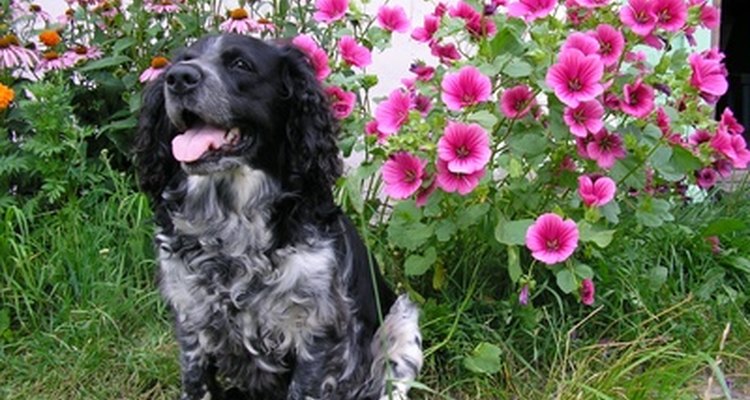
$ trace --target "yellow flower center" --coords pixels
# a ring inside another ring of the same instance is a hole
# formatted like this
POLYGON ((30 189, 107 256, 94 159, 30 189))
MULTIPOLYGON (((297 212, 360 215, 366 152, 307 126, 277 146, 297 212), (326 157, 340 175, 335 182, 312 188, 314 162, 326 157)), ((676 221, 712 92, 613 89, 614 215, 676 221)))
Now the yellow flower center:
POLYGON ((169 64, 169 60, 165 57, 157 56, 152 59, 151 62, 150 66, 155 69, 161 69, 165 67, 169 64))
POLYGON ((234 20, 241 20, 245 19, 249 16, 247 12, 244 8, 235 8, 237 9, 233 9, 230 13, 230 17, 234 20))

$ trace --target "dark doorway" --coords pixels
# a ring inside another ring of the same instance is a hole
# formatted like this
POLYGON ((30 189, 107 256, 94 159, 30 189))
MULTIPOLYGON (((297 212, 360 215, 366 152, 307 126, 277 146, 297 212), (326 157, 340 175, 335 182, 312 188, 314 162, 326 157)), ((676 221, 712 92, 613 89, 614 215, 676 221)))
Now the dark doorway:
POLYGON ((744 136, 746 141, 750 142, 750 3, 746 0, 721 0, 720 50, 726 55, 725 64, 729 73, 728 77, 729 89, 726 95, 721 98, 717 105, 717 116, 720 116, 725 107, 730 107, 738 121, 745 127, 744 136))

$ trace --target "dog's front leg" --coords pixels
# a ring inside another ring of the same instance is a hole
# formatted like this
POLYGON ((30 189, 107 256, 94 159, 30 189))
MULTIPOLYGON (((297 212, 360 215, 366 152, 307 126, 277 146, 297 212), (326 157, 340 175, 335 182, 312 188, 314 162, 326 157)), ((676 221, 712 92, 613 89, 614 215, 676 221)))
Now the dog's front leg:
POLYGON ((223 392, 219 387, 216 381, 216 368, 210 357, 201 349, 196 334, 185 333, 178 330, 178 342, 180 346, 180 359, 182 375, 182 393, 179 400, 224 400, 223 392))
POLYGON ((339 400, 336 396, 338 382, 333 372, 341 371, 343 356, 342 346, 337 346, 335 341, 328 338, 318 338, 307 349, 308 357, 298 356, 286 400, 339 400))

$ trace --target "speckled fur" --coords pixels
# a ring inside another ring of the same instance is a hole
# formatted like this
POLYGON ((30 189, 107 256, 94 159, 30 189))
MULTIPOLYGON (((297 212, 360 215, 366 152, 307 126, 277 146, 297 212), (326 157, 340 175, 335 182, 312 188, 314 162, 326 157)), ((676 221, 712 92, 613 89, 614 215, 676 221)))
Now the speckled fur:
POLYGON ((195 93, 175 99, 161 79, 146 90, 136 150, 141 188, 152 197, 158 227, 155 241, 160 272, 159 289, 174 313, 176 335, 181 351, 183 399, 328 399, 332 400, 403 399, 421 367, 422 357, 417 308, 404 296, 396 298, 383 281, 352 224, 332 202, 331 185, 341 170, 335 147, 336 127, 324 94, 297 50, 269 45, 253 39, 227 35, 204 39, 189 49, 189 64, 209 71, 211 82, 195 93), (212 104, 221 104, 220 118, 242 129, 244 151, 195 166, 180 164, 171 156, 168 143, 185 121, 169 121, 183 116, 186 109, 209 121, 204 107, 196 106, 205 94, 212 104), (257 84, 253 86, 262 96, 238 92, 231 81, 235 75, 224 73, 225 50, 244 46, 251 50, 246 57, 258 66, 257 84), (382 325, 378 314, 386 314, 382 325), (380 310, 374 296, 380 297, 380 310), (267 69, 258 63, 270 63, 267 69))

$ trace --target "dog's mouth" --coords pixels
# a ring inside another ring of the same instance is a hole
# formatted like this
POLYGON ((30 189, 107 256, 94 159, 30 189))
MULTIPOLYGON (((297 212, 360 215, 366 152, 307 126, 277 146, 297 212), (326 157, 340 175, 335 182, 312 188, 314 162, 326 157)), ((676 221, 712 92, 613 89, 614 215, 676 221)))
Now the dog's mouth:
POLYGON ((207 123, 191 113, 187 112, 183 119, 188 127, 181 133, 175 136, 172 141, 172 153, 176 160, 186 164, 192 164, 220 159, 225 156, 234 155, 238 153, 243 141, 240 128, 236 127, 228 128, 207 123))

